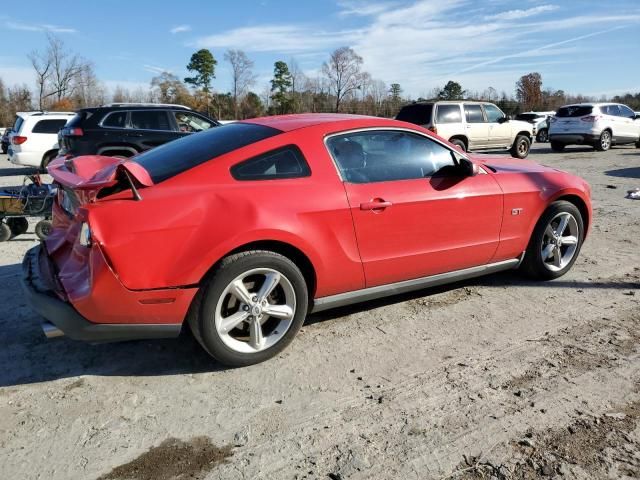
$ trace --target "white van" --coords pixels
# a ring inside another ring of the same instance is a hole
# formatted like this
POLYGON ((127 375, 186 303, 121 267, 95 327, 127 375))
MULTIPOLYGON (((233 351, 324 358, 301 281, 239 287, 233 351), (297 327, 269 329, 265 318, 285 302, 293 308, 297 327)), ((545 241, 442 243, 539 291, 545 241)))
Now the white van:
POLYGON ((9 160, 12 164, 34 167, 44 169, 50 161, 58 155, 58 132, 75 114, 71 112, 17 112, 16 119, 10 138, 10 142, 8 150, 9 160))

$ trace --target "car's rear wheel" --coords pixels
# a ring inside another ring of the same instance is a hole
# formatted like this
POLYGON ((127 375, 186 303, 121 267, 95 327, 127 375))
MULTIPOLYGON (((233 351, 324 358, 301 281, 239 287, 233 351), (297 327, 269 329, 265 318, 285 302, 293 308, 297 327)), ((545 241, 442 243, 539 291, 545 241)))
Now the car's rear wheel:
POLYGON ((577 258, 584 238, 584 225, 581 213, 575 205, 567 201, 555 201, 547 208, 536 225, 525 254, 521 268, 525 273, 534 278, 545 280, 557 278, 568 272, 577 258))
POLYGON ((304 322, 308 306, 308 292, 304 277, 296 265, 289 259, 274 252, 255 250, 232 255, 224 259, 194 300, 189 316, 189 323, 196 338, 208 353, 221 363, 233 367, 245 366, 261 362, 278 354, 291 342, 304 322))
POLYGON ((10 239, 12 234, 11 230, 9 226, 3 222, 0 221, 0 242, 2 242, 6 241, 10 239))
POLYGON ((13 236, 21 235, 27 232, 28 228, 28 220, 23 217, 14 217, 7 219, 7 224, 9 227, 13 236))
POLYGON ((44 219, 40 221, 35 225, 35 232, 37 236, 40 240, 45 240, 49 235, 51 231, 52 227, 52 223, 50 220, 44 219))
POLYGON ((42 161, 40 170, 44 173, 48 172, 47 171, 47 167, 51 161, 55 159, 57 155, 57 152, 51 152, 53 153, 49 153, 44 156, 42 161))
POLYGON ((550 144, 552 151, 557 152, 563 152, 565 148, 565 145, 561 143, 551 141, 550 144))
POLYGON ((450 143, 458 147, 464 152, 468 151, 465 143, 462 139, 456 138, 450 140, 450 143))
POLYGON ((522 135, 518 135, 515 140, 511 148, 510 152, 513 157, 523 159, 527 157, 529 152, 530 146, 530 140, 526 136, 522 135))
POLYGON ((612 136, 610 131, 604 130, 601 134, 598 140, 594 146, 596 150, 601 151, 606 151, 610 149, 612 144, 612 136))
POLYGON ((546 143, 548 140, 548 130, 545 128, 539 131, 536 136, 536 141, 542 143, 546 143))

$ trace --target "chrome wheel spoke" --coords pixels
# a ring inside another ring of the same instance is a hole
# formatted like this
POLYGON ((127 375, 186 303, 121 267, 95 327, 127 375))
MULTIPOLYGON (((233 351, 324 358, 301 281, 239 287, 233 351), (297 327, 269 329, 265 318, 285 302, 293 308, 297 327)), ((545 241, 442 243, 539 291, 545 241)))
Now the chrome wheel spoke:
POLYGON ((239 311, 227 317, 224 317, 221 322, 220 329, 223 333, 228 333, 239 325, 249 317, 249 313, 245 311, 239 311))
POLYGON ((545 230, 545 235, 551 239, 553 239, 556 237, 556 233, 553 229, 551 225, 552 224, 548 224, 545 230))
POLYGON ((576 236, 564 236, 566 237, 561 237, 562 244, 565 245, 576 245, 578 242, 578 240, 576 236))
POLYGON ((263 308, 263 313, 268 316, 284 320, 288 320, 293 318, 294 313, 292 308, 288 305, 273 305, 269 304, 263 308))
POLYGON ((252 299, 251 295, 244 284, 243 279, 237 279, 230 285, 230 289, 229 293, 230 293, 240 301, 245 304, 250 304, 252 299))
POLYGON ((258 299, 257 301, 260 302, 264 301, 273 291, 280 281, 281 275, 277 272, 273 272, 265 275, 265 279, 257 295, 258 299))
POLYGON ((566 229, 569 222, 569 216, 570 215, 566 214, 560 218, 560 221, 556 230, 556 236, 561 237, 563 233, 566 229))
POLYGON ((250 344, 255 350, 259 350, 263 347, 264 339, 261 325, 260 320, 256 317, 250 322, 250 344))
POLYGON ((554 253, 554 248, 555 248, 553 244, 549 244, 543 249, 542 254, 542 259, 545 260, 549 259, 554 253))
POLYGON ((554 250, 553 257, 554 255, 554 261, 553 259, 554 264, 557 268, 561 268, 562 262, 562 255, 561 250, 559 247, 555 247, 554 250))

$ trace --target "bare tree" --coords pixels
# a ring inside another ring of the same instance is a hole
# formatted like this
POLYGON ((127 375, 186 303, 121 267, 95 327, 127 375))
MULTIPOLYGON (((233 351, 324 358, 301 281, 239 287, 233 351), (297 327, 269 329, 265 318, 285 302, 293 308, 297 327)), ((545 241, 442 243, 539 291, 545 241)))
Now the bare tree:
POLYGON ((36 75, 36 82, 38 97, 38 108, 42 111, 44 108, 44 101, 46 97, 46 90, 52 74, 52 61, 49 52, 43 54, 37 51, 33 51, 28 56, 35 71, 36 75))
POLYGON ((361 87, 362 78, 361 67, 364 60, 349 47, 341 47, 332 52, 329 61, 324 63, 322 69, 323 73, 329 81, 331 88, 336 98, 335 105, 335 112, 339 111, 341 102, 346 95, 361 87))
POLYGON ((295 59, 291 58, 288 63, 289 72, 291 77, 291 90, 293 105, 292 107, 293 113, 297 113, 299 110, 299 106, 300 102, 296 95, 301 93, 307 80, 306 76, 295 59))
POLYGON ((234 111, 234 117, 238 119, 239 101, 247 92, 250 86, 255 83, 256 77, 253 72, 254 62, 248 58, 244 51, 229 49, 224 56, 225 60, 230 63, 232 70, 233 93, 234 111))

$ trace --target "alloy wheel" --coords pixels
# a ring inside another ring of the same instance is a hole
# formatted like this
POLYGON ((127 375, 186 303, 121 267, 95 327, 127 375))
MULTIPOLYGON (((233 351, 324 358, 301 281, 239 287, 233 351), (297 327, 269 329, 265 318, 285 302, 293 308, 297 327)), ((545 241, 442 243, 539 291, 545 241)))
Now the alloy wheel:
POLYGON ((541 255, 543 263, 548 270, 555 272, 564 269, 572 260, 576 252, 580 233, 577 221, 571 213, 566 212, 562 212, 554 216, 547 226, 544 233, 541 249, 541 255))
POLYGON ((608 131, 604 131, 601 136, 600 141, 601 146, 602 150, 607 150, 610 148, 611 144, 611 135, 608 131))
POLYGON ((256 268, 243 273, 230 282, 220 296, 215 309, 215 328, 220 338, 228 348, 241 353, 256 353, 267 349, 278 343, 285 335, 291 326, 295 315, 296 307, 296 296, 292 284, 282 273, 270 268, 256 268))

